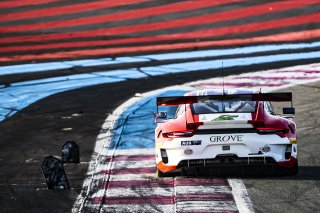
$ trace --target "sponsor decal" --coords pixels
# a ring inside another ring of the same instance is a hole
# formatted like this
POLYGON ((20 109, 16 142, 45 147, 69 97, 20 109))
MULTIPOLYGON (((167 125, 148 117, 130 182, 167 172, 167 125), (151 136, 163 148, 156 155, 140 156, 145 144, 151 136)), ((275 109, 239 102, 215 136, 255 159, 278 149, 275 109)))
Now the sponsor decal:
POLYGON ((189 141, 181 141, 181 146, 185 146, 196 145, 201 145, 201 142, 203 141, 199 140, 191 140, 189 141))
POLYGON ((184 151, 185 156, 186 155, 190 155, 193 154, 193 150, 189 148, 186 148, 184 151))
POLYGON ((222 115, 212 120, 235 120, 233 119, 238 117, 238 115, 237 115, 222 115))
POLYGON ((224 113, 226 114, 220 113, 222 114, 200 114, 199 117, 199 122, 203 122, 218 121, 227 121, 232 120, 243 121, 252 120, 252 116, 251 113, 224 113))
POLYGON ((271 148, 267 145, 264 146, 259 148, 259 150, 265 153, 271 151, 271 148))
POLYGON ((222 136, 214 136, 210 137, 210 141, 213 142, 242 142, 242 139, 243 135, 226 135, 222 136))

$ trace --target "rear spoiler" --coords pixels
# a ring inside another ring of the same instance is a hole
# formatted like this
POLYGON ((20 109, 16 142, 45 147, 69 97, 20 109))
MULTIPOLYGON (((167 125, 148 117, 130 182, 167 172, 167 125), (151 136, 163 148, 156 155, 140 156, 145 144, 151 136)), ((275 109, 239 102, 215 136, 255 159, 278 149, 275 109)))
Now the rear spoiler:
POLYGON ((161 97, 157 97, 157 106, 171 106, 185 104, 189 104, 201 102, 209 100, 224 100, 251 101, 264 101, 285 102, 291 102, 291 106, 292 104, 292 93, 290 92, 284 92, 282 93, 268 93, 246 94, 239 94, 221 95, 217 95, 195 96, 181 96, 161 97))

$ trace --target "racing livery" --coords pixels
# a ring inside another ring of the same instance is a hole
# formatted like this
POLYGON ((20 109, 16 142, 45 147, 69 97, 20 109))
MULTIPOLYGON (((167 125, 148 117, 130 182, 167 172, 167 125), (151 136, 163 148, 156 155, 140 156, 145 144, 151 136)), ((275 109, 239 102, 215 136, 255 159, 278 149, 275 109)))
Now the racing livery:
POLYGON ((295 111, 292 105, 292 93, 263 93, 247 89, 220 90, 212 89, 188 92, 184 96, 164 97, 157 97, 157 112, 155 112, 155 120, 157 124, 155 131, 155 138, 157 175, 161 177, 175 174, 194 175, 243 174, 285 174, 292 175, 298 173, 296 129, 296 125, 293 120, 295 111), (291 107, 284 107, 281 115, 276 114, 272 102, 291 102, 291 107), (173 117, 169 119, 167 111, 158 111, 162 108, 172 109, 172 106, 178 106, 173 117))

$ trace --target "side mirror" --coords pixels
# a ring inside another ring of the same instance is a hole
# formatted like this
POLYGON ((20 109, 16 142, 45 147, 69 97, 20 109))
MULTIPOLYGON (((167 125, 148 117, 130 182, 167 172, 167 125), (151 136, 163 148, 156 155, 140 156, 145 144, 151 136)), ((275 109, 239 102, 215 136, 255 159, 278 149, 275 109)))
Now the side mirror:
POLYGON ((166 119, 167 117, 167 112, 155 112, 154 115, 155 118, 166 119))
POLYGON ((290 114, 294 115, 295 113, 295 108, 293 107, 287 107, 283 108, 283 114, 290 114))
POLYGON ((166 119, 167 117, 167 112, 154 112, 154 122, 157 123, 162 122, 157 120, 159 119, 166 119))

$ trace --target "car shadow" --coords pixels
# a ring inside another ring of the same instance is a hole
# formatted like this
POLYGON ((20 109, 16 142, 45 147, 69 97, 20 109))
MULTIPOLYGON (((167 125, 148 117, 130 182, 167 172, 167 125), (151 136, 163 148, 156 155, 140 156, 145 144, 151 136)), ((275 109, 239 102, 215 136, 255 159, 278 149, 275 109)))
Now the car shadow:
POLYGON ((270 175, 250 176, 237 176, 237 178, 248 179, 268 179, 287 180, 320 180, 320 166, 299 166, 299 170, 298 174, 294 175, 270 175))
MULTIPOLYGON (((231 171, 225 170, 225 172, 223 172, 219 171, 219 174, 218 174, 214 172, 207 172, 200 174, 175 174, 172 176, 180 176, 193 178, 195 177, 208 178, 212 179, 213 178, 229 178, 250 179, 264 179, 273 180, 271 179, 280 180, 320 180, 320 166, 299 166, 299 170, 298 174, 294 175, 281 175, 276 173, 278 172, 267 173, 269 172, 263 172, 263 174, 259 173, 250 174, 241 172, 231 171)), ((264 170, 259 170, 262 171, 264 170)))
POLYGON ((299 171, 297 175, 291 176, 283 176, 277 177, 277 179, 292 180, 320 180, 320 166, 299 166, 299 171))

